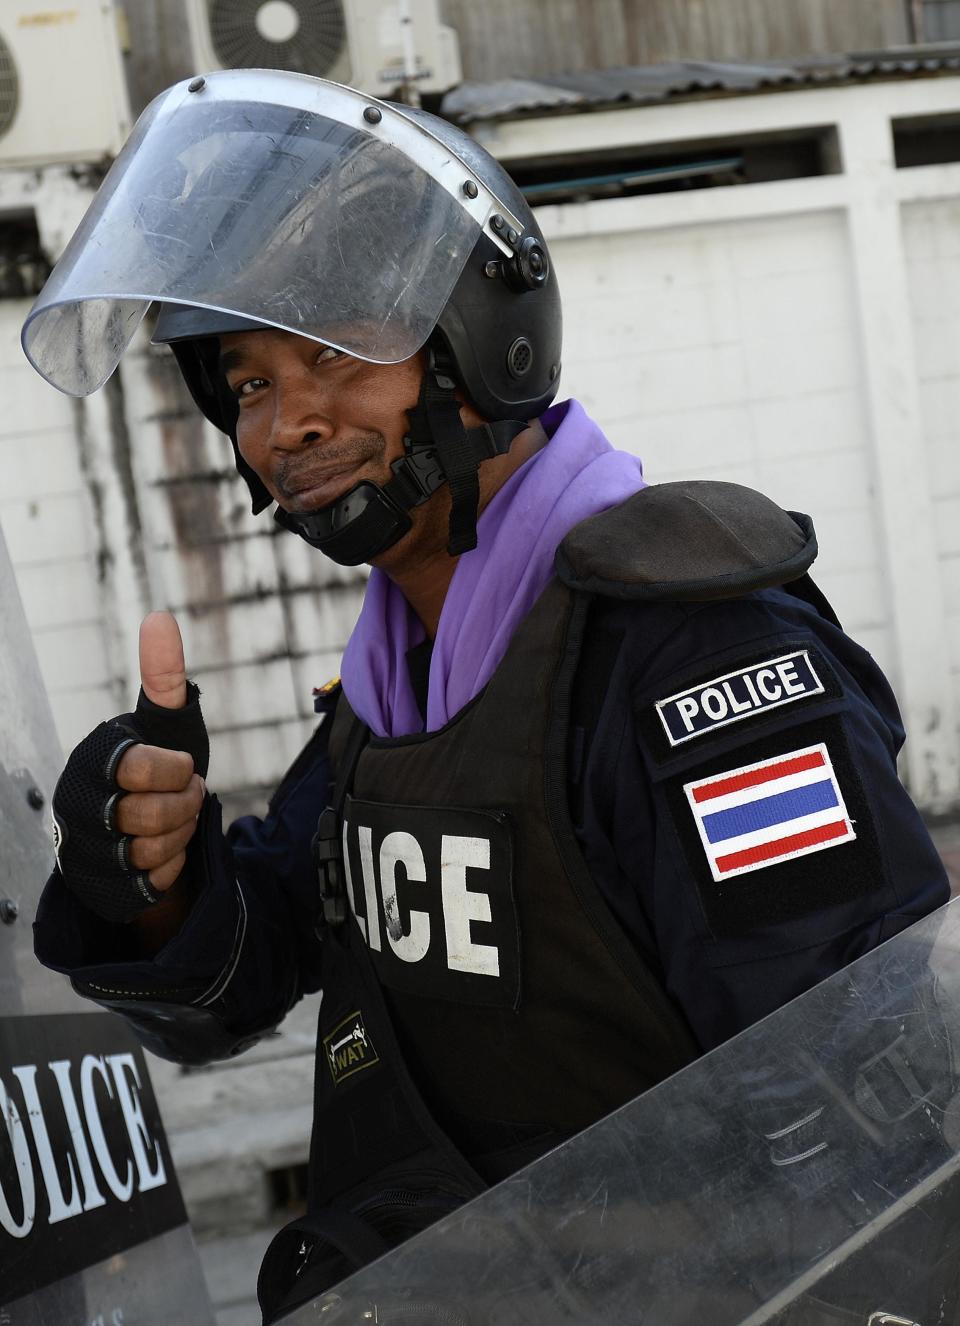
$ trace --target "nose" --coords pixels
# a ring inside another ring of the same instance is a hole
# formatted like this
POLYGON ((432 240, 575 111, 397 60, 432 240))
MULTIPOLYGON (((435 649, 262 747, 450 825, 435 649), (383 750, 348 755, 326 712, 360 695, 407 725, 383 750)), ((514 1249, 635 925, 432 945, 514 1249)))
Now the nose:
POLYGON ((332 437, 336 429, 333 413, 332 393, 323 390, 315 375, 295 367, 277 376, 272 390, 273 406, 269 442, 272 451, 292 452, 332 437))

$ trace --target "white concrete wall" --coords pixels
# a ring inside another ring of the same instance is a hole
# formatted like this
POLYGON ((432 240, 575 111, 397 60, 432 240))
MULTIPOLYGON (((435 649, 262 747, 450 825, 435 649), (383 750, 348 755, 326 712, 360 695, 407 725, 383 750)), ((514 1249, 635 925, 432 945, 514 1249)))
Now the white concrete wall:
POLYGON ((654 481, 696 475, 744 482, 814 516, 822 548, 815 574, 852 634, 876 655, 897 690, 909 734, 902 770, 916 799, 931 812, 956 808, 960 797, 957 718, 960 669, 960 476, 956 454, 960 369, 956 297, 960 287, 960 163, 896 170, 890 120, 960 111, 960 80, 952 77, 675 104, 478 126, 477 136, 507 164, 592 149, 728 139, 755 132, 835 126, 844 167, 841 174, 755 185, 557 206, 539 211, 564 288, 567 342, 561 390, 583 397, 618 444, 641 454, 654 481))
POLYGON ((62 741, 69 746, 91 728, 91 715, 115 713, 119 697, 105 629, 103 579, 105 570, 91 490, 85 480, 77 430, 78 412, 76 404, 41 384, 19 351, 19 329, 30 301, 0 301, 0 457, 0 519, 15 570, 62 741))
POLYGON ((960 234, 960 200, 948 197, 907 203, 903 208, 903 227, 910 282, 910 313, 915 345, 926 465, 933 499, 934 529, 939 563, 941 600, 951 676, 958 710, 960 706, 960 234))
MULTIPOLYGON (((821 537, 819 579, 852 633, 876 654, 898 691, 911 735, 904 770, 919 801, 943 811, 960 800, 956 719, 960 670, 960 484, 952 437, 960 380, 953 296, 960 285, 956 215, 960 202, 960 164, 896 171, 892 158, 890 117, 944 113, 960 108, 960 79, 941 78, 677 104, 485 126, 481 137, 504 161, 605 147, 718 139, 761 130, 836 125, 845 168, 839 175, 541 209, 565 293, 567 340, 562 388, 592 409, 615 442, 644 456, 650 479, 713 475, 755 485, 785 505, 811 512, 821 537)), ((79 406, 56 395, 25 368, 14 338, 24 307, 0 305, 0 377, 9 407, 0 415, 0 444, 8 461, 0 509, 64 741, 68 746, 103 715, 129 703, 136 681, 135 624, 149 606, 170 606, 180 614, 191 670, 202 684, 214 751, 211 775, 233 809, 260 803, 311 727, 311 688, 332 676, 357 609, 363 582, 250 514, 224 442, 198 420, 166 355, 137 342, 111 390, 79 406)), ((0 207, 33 205, 54 249, 84 201, 82 185, 52 170, 37 176, 0 178, 0 207)))
POLYGON ((872 461, 868 423, 862 403, 855 298, 850 271, 849 238, 842 213, 828 212, 657 230, 639 237, 632 232, 558 239, 553 245, 569 313, 563 389, 579 397, 616 443, 642 456, 649 481, 712 477, 759 488, 786 507, 814 513, 822 549, 818 573, 844 623, 889 671, 898 665, 884 588, 879 530, 873 518, 872 461))

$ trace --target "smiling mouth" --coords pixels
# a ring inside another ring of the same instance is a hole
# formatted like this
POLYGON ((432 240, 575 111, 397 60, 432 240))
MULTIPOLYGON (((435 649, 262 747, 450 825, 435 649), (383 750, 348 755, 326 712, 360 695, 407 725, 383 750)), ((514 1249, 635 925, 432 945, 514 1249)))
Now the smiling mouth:
POLYGON ((274 478, 281 505, 291 513, 308 513, 332 504, 361 482, 367 469, 382 451, 382 439, 369 437, 353 450, 353 454, 336 457, 319 458, 295 468, 289 464, 279 467, 274 478))
POLYGON ((363 462, 351 461, 335 466, 326 466, 312 470, 296 479, 291 485, 289 480, 279 487, 282 506, 293 512, 309 512, 330 504, 340 498, 360 481, 358 472, 363 466, 363 462))

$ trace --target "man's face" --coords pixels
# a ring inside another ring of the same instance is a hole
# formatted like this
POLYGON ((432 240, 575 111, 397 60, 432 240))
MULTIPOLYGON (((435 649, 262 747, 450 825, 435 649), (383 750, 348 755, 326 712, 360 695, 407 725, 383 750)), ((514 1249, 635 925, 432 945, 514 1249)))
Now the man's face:
POLYGON ((393 365, 370 364, 306 338, 278 329, 227 334, 220 337, 221 368, 238 402, 237 442, 242 455, 283 509, 296 514, 310 513, 333 503, 364 479, 383 485, 391 478, 390 464, 403 454, 403 438, 408 426, 406 411, 417 403, 423 371, 421 355, 393 365))

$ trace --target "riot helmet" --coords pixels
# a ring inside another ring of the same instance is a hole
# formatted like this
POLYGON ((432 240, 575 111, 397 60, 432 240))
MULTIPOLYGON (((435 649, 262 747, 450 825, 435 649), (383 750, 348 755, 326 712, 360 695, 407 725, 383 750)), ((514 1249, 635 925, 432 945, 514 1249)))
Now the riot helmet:
POLYGON ((453 555, 475 546, 479 463, 508 449, 514 436, 549 405, 557 389, 561 328, 559 293, 544 239, 523 196, 497 162, 462 131, 422 111, 377 101, 354 90, 300 74, 273 71, 222 71, 169 88, 144 113, 27 318, 22 337, 26 355, 44 378, 71 395, 88 395, 109 378, 151 303, 160 304, 154 340, 170 344, 196 404, 230 439, 257 512, 272 499, 236 448, 237 405, 218 368, 220 335, 267 326, 293 332, 373 363, 397 363, 425 350, 424 380, 392 478, 382 486, 363 481, 331 506, 305 516, 276 511, 278 520, 345 565, 371 559, 410 529, 410 511, 447 483, 452 495, 449 548, 453 555), (458 391, 487 422, 469 430, 461 423, 458 391))

